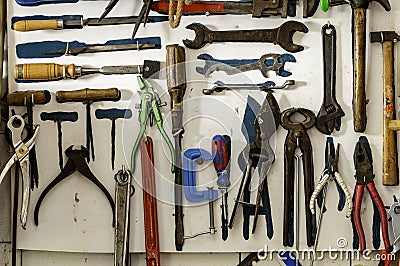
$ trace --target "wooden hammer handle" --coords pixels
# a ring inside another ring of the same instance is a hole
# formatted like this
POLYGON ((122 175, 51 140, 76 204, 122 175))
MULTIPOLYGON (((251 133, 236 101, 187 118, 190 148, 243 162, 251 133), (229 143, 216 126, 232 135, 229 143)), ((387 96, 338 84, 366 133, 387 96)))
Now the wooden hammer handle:
POLYGON ((88 88, 84 89, 71 91, 60 91, 56 92, 56 98, 57 102, 61 103, 68 102, 75 102, 98 101, 117 101, 120 99, 121 95, 120 91, 116 88, 102 89, 89 89, 88 88))
POLYGON ((366 44, 366 10, 362 8, 355 8, 352 10, 353 14, 353 82, 353 114, 354 132, 365 132, 367 120, 366 115, 366 103, 365 80, 365 66, 366 44))
POLYGON ((396 132, 390 126, 390 122, 395 119, 395 97, 394 92, 395 88, 394 83, 394 60, 393 47, 394 43, 391 41, 383 41, 383 63, 384 67, 383 74, 383 84, 384 88, 383 95, 383 158, 383 169, 382 184, 386 186, 396 186, 399 182, 398 176, 397 155, 397 149, 396 132))
POLYGON ((20 20, 22 21, 18 21, 13 24, 13 29, 17 31, 24 32, 40 30, 49 30, 62 29, 63 27, 63 21, 61 20, 20 20))
POLYGON ((77 67, 73 64, 67 65, 67 66, 51 63, 32 63, 30 64, 19 64, 15 65, 14 72, 14 77, 16 81, 30 80, 35 81, 45 81, 67 79, 72 79, 76 78, 80 76, 77 72, 77 67))
POLYGON ((50 92, 45 90, 41 90, 43 91, 17 91, 7 95, 7 104, 13 106, 25 106, 28 104, 46 104, 50 101, 51 97, 50 92))

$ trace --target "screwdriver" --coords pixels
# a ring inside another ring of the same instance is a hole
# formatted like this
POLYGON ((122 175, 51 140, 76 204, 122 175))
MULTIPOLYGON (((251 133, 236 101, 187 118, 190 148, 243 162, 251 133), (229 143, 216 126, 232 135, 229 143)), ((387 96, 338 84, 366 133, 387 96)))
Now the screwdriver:
POLYGON ((161 68, 161 62, 155 61, 145 60, 143 65, 108 66, 97 68, 77 66, 73 64, 67 65, 62 65, 51 63, 42 63, 20 64, 15 65, 14 72, 14 78, 17 82, 26 81, 53 81, 65 79, 76 79, 83 76, 94 74, 112 75, 113 74, 141 74, 146 78, 159 78, 158 74, 161 68))
POLYGON ((230 137, 226 135, 223 136, 219 135, 215 135, 212 140, 212 146, 213 160, 214 166, 217 172, 218 177, 217 182, 218 187, 221 192, 222 196, 221 208, 222 212, 221 214, 222 226, 222 239, 226 240, 228 236, 228 207, 227 200, 228 194, 227 190, 231 184, 229 178, 228 168, 230 157, 230 137))

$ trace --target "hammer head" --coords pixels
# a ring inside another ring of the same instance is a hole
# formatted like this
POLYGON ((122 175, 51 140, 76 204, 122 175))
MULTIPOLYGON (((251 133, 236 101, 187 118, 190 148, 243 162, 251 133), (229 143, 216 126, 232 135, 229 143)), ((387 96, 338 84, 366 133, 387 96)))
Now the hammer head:
POLYGON ((400 40, 400 36, 394 31, 381 31, 379 32, 371 32, 370 35, 370 39, 371 43, 378 42, 382 42, 380 43, 387 42, 396 42, 400 40))

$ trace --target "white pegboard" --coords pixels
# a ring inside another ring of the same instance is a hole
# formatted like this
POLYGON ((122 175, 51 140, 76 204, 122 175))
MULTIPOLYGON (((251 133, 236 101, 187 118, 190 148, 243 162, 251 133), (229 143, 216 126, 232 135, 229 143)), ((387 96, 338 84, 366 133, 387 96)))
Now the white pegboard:
MULTIPOLYGON (((116 87, 122 90, 122 99, 118 102, 94 103, 92 107, 92 119, 96 160, 90 163, 91 169, 112 194, 114 190, 114 173, 111 169, 110 156, 110 123, 94 118, 94 110, 98 108, 132 108, 133 117, 128 121, 117 120, 116 167, 125 164, 129 165, 132 146, 138 132, 138 111, 133 107, 139 100, 135 75, 90 76, 77 79, 43 83, 17 84, 11 77, 9 81, 10 91, 46 89, 52 92, 52 100, 48 105, 35 107, 35 122, 41 125, 36 149, 38 156, 40 175, 40 187, 32 193, 29 218, 26 231, 18 229, 18 249, 81 252, 113 252, 113 230, 111 226, 111 210, 104 196, 89 182, 77 174, 70 176, 48 194, 41 208, 38 228, 33 224, 33 209, 39 195, 51 180, 59 173, 57 150, 57 133, 55 123, 40 121, 40 113, 44 111, 77 111, 79 115, 78 123, 63 123, 63 147, 85 144, 85 108, 81 103, 59 104, 55 101, 55 92, 59 90, 72 90, 86 88, 105 88, 116 87)), ((318 10, 314 17, 307 19, 300 18, 300 11, 295 19, 304 22, 310 30, 308 34, 295 34, 293 41, 305 46, 305 51, 294 54, 298 63, 287 63, 286 68, 293 72, 292 78, 297 82, 294 89, 274 93, 282 110, 295 106, 309 108, 317 113, 322 103, 322 64, 321 27, 329 21, 337 29, 337 98, 346 115, 342 120, 342 130, 333 134, 335 142, 341 144, 339 170, 352 193, 354 186, 353 148, 360 134, 353 133, 352 111, 351 14, 350 6, 333 7, 327 14, 318 10)), ((185 135, 183 142, 183 149, 201 147, 210 150, 210 139, 216 134, 227 133, 232 136, 232 168, 231 172, 232 190, 229 194, 229 213, 232 209, 241 174, 237 162, 237 156, 246 144, 240 129, 248 93, 262 103, 264 95, 258 92, 225 93, 213 96, 203 96, 201 90, 209 85, 193 69, 202 62, 193 62, 200 53, 209 53, 216 58, 227 59, 257 58, 266 53, 285 53, 280 47, 265 43, 243 44, 218 43, 206 46, 200 50, 186 49, 188 86, 185 97, 185 135)), ((19 43, 48 40, 79 41, 90 43, 102 43, 110 39, 130 38, 133 25, 89 27, 78 30, 46 31, 21 33, 11 30, 9 24, 9 76, 13 77, 13 68, 16 63, 45 62, 94 66, 140 64, 146 59, 165 61, 165 45, 175 43, 182 44, 182 39, 193 38, 194 34, 183 27, 193 22, 200 22, 212 29, 221 30, 263 28, 274 28, 286 21, 277 17, 254 19, 248 16, 203 16, 183 17, 180 28, 170 29, 168 23, 147 24, 146 28, 140 27, 137 37, 161 36, 163 48, 159 50, 136 51, 90 54, 49 59, 16 59, 15 45, 19 43)), ((280 127, 276 132, 275 145, 276 160, 271 169, 268 177, 274 228, 274 237, 268 241, 265 232, 265 219, 260 217, 255 234, 246 242, 242 236, 242 216, 240 209, 227 241, 221 241, 220 229, 215 236, 204 236, 185 241, 184 252, 229 252, 258 250, 267 244, 270 249, 282 249, 283 193, 283 145, 287 131, 280 127)), ((372 148, 377 188, 386 204, 390 204, 398 187, 381 187, 381 161, 382 139, 381 132, 382 110, 382 53, 380 44, 373 44, 368 50, 369 73, 367 82, 368 118, 367 134, 372 148)), ((157 187, 160 246, 162 252, 174 252, 173 182, 167 150, 155 127, 146 132, 154 139, 157 187)), ((338 199, 336 189, 332 184, 329 188, 327 201, 328 211, 324 216, 318 248, 337 248, 337 238, 345 237, 351 248, 352 234, 350 220, 345 218, 345 212, 337 212, 336 207, 338 199)), ((88 2, 82 1, 75 4, 63 4, 34 7, 20 7, 13 1, 8 1, 8 22, 12 16, 81 14, 86 17, 99 17, 107 1, 88 2)), ((139 166, 135 173, 136 194, 132 197, 131 220, 131 251, 144 252, 143 206, 140 186, 141 174, 139 166)), ((400 4, 392 0, 392 11, 387 13, 376 3, 371 4, 368 27, 372 30, 394 30, 399 28, 398 16, 400 9, 400 4)), ((185 234, 192 234, 208 228, 208 208, 206 204, 184 208, 185 234)), ((324 165, 324 149, 326 137, 314 128, 308 131, 313 145, 315 182, 317 182, 324 165)), ((372 248, 371 230, 372 204, 365 192, 362 217, 366 235, 368 248, 372 248)), ((120 1, 110 15, 120 16, 137 14, 141 7, 141 2, 120 1)), ((214 167, 210 166, 198 174, 200 182, 207 181, 215 184, 214 167)), ((151 81, 164 101, 169 102, 165 81, 151 81)), ((168 107, 162 107, 166 130, 170 134, 171 125, 168 107)), ((261 74, 255 71, 244 78, 259 83, 265 81, 261 74)), ((218 72, 209 82, 219 79, 229 82, 238 80, 218 72)), ((301 247, 305 249, 305 223, 300 223, 301 247)), ((215 206, 216 227, 220 228, 219 200, 215 206)), ((283 83, 283 78, 270 76, 278 84, 283 83)), ((304 204, 300 200, 300 213, 304 218, 304 204)))

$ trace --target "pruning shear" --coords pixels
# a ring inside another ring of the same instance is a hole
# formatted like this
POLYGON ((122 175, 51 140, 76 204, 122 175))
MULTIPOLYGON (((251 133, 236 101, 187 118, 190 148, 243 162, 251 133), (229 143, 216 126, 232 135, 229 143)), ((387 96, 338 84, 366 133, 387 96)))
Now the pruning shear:
POLYGON ((139 93, 141 97, 140 109, 139 114, 140 127, 140 131, 138 135, 132 151, 131 164, 131 172, 134 173, 135 167, 135 158, 140 142, 144 135, 147 126, 147 122, 150 117, 150 126, 152 126, 153 119, 155 119, 158 128, 162 136, 167 144, 171 154, 171 172, 174 173, 175 158, 173 145, 163 127, 163 122, 159 106, 165 106, 161 104, 159 96, 154 90, 150 82, 138 75, 137 79, 139 86, 139 93))
MULTIPOLYGON (((150 8, 153 2, 153 0, 144 0, 142 8, 137 18, 137 22, 135 24, 134 29, 132 35, 132 39, 134 38, 136 34, 141 23, 143 23, 143 26, 145 26, 149 16, 150 8)), ((111 0, 107 6, 106 6, 105 10, 99 19, 99 22, 111 11, 118 2, 120 0, 111 0)))
POLYGON ((25 142, 24 143, 22 139, 22 135, 25 125, 23 118, 19 115, 14 115, 8 120, 7 127, 10 129, 12 137, 12 142, 14 149, 14 153, 8 161, 2 168, 0 176, 0 184, 5 176, 14 164, 14 163, 18 162, 22 173, 22 188, 23 186, 22 203, 20 217, 22 228, 25 229, 26 225, 30 195, 30 189, 31 177, 29 157, 29 153, 35 144, 39 128, 39 125, 35 127, 34 132, 32 137, 25 142))

